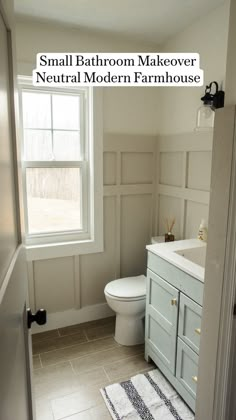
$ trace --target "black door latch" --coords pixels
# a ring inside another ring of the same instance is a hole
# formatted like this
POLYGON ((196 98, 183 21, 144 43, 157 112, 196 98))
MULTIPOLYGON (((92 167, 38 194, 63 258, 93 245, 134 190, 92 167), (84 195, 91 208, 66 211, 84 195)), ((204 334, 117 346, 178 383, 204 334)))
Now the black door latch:
POLYGON ((47 320, 47 313, 45 309, 39 309, 35 314, 31 312, 31 308, 27 309, 27 323, 28 329, 30 329, 33 322, 36 322, 38 325, 42 325, 46 324, 47 320))

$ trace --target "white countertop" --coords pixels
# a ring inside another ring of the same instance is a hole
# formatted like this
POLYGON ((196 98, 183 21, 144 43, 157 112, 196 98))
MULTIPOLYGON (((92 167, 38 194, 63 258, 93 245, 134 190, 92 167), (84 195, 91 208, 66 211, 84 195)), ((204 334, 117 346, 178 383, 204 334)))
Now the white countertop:
POLYGON ((204 282, 205 268, 191 261, 176 253, 175 252, 177 251, 191 249, 191 248, 206 247, 206 243, 198 239, 186 239, 188 240, 183 240, 163 243, 150 245, 146 246, 147 250, 155 254, 169 262, 185 272, 203 282, 204 282))

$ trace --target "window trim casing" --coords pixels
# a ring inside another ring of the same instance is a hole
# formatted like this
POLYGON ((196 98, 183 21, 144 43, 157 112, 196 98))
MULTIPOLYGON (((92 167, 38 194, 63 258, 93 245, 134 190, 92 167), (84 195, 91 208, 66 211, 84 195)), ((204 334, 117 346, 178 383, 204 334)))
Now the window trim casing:
MULTIPOLYGON (((84 106, 87 106, 88 117, 84 129, 87 131, 88 141, 86 141, 87 149, 84 144, 84 154, 90 162, 86 177, 83 177, 83 183, 89 183, 90 195, 84 198, 88 201, 87 209, 89 213, 88 218, 90 221, 90 228, 88 233, 84 232, 80 234, 80 238, 78 238, 78 231, 67 232, 64 234, 44 234, 39 235, 42 239, 48 236, 55 237, 56 242, 39 241, 37 241, 42 243, 35 243, 27 237, 26 246, 28 260, 35 260, 92 253, 101 252, 104 250, 103 241, 103 93, 102 88, 85 88, 89 91, 89 99, 84 106)), ((22 89, 28 89, 32 88, 32 77, 18 76, 20 100, 22 89)), ((55 91, 67 93, 74 93, 85 90, 80 88, 48 88, 40 87, 36 90, 48 91, 55 91)), ((23 147, 21 147, 21 157, 23 173, 24 195, 24 205, 26 214, 26 174, 23 153, 23 147)), ((23 130, 22 105, 20 101, 20 122, 21 139, 23 139, 23 130)), ((62 165, 70 166, 76 162, 69 161, 58 161, 55 166, 66 167, 62 165)), ((47 167, 47 161, 42 161, 41 165, 47 167)), ((79 167, 82 162, 77 160, 77 165, 72 167, 79 167)), ((87 184, 83 186, 84 193, 87 184)), ((35 166, 39 167, 37 162, 35 166)), ((27 162, 33 165, 33 162, 27 162)))

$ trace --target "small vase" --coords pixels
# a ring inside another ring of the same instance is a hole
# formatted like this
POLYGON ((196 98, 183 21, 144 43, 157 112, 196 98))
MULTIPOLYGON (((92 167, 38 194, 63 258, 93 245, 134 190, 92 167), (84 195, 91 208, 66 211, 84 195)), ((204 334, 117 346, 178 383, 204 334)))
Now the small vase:
POLYGON ((165 242, 171 242, 175 240, 175 239, 174 235, 170 232, 169 232, 165 234, 165 242))

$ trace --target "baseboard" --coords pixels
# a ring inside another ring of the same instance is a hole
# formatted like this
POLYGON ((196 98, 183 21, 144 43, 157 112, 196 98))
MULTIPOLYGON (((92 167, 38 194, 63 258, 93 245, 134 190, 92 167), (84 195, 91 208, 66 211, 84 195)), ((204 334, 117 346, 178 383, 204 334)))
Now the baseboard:
POLYGON ((74 309, 67 310, 62 312, 50 313, 48 315, 47 324, 43 326, 38 326, 37 324, 33 324, 31 329, 32 333, 41 332, 64 327, 71 325, 87 322, 112 316, 114 313, 106 303, 101 304, 87 306, 78 310, 74 309))

